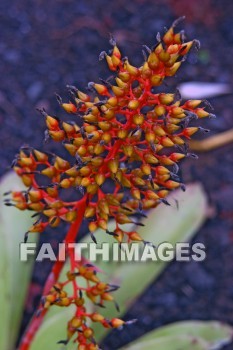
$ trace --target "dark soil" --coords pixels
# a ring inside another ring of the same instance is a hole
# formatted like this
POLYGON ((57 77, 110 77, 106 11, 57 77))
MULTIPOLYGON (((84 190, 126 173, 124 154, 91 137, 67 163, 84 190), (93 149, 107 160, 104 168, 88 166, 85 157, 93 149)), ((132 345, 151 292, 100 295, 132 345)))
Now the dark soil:
MULTIPOLYGON (((66 97, 65 84, 72 84, 84 89, 89 81, 96 81, 100 77, 108 77, 104 62, 97 64, 100 51, 110 48, 108 43, 109 33, 113 34, 125 54, 130 57, 135 64, 142 61, 141 49, 143 44, 151 45, 155 43, 155 35, 179 16, 186 15, 187 19, 183 25, 189 38, 197 37, 201 42, 202 48, 198 54, 192 53, 176 79, 169 83, 171 91, 182 81, 222 82, 232 84, 233 72, 232 60, 233 52, 233 3, 229 0, 197 0, 192 2, 184 0, 135 0, 131 2, 125 0, 109 1, 105 0, 93 1, 58 0, 53 1, 31 0, 11 1, 2 0, 0 4, 0 55, 1 59, 0 72, 1 79, 0 94, 0 136, 3 150, 1 154, 1 175, 5 172, 22 144, 27 143, 35 147, 42 147, 44 120, 35 110, 39 106, 45 107, 47 111, 58 112, 59 108, 54 97, 54 91, 66 97)), ((120 332, 116 331, 106 338, 103 348, 113 350, 155 328, 174 321, 195 319, 204 320, 219 320, 233 325, 233 226, 232 222, 233 212, 233 176, 232 144, 212 152, 201 154, 198 161, 190 160, 183 164, 182 169, 184 182, 201 181, 209 196, 210 203, 215 209, 216 215, 207 221, 194 240, 204 242, 207 248, 207 260, 202 263, 172 263, 155 283, 151 284, 141 297, 131 308, 125 317, 126 319, 137 318, 137 323, 120 332)), ((204 121, 202 125, 211 129, 211 135, 232 128, 232 95, 215 98, 211 100, 218 118, 204 121)), ((41 267, 35 266, 28 300, 24 317, 22 330, 26 325, 33 310, 38 302, 42 286, 50 267, 46 265, 42 272, 41 267)), ((50 236, 56 244, 56 239, 51 232, 50 236)), ((233 349, 233 344, 224 349, 233 349)), ((48 240, 48 236, 43 236, 42 240, 48 240)), ((52 144, 46 148, 54 149, 52 144)))

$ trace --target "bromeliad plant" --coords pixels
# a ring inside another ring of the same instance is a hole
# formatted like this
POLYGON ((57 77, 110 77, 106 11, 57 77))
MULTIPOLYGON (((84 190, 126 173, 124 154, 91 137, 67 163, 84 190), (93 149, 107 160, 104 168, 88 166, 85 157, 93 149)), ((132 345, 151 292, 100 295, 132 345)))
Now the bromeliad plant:
MULTIPOLYGON (((73 122, 65 122, 41 109, 47 125, 46 137, 61 143, 73 158, 69 161, 58 156, 22 146, 13 168, 28 188, 26 191, 12 192, 12 201, 6 203, 20 209, 35 211, 39 217, 25 235, 25 242, 31 232, 43 232, 47 226, 57 227, 62 220, 71 224, 65 238, 64 243, 75 242, 83 220, 87 221, 91 236, 96 243, 95 231, 100 228, 120 243, 136 241, 146 243, 136 231, 128 232, 121 226, 130 222, 141 226, 140 217, 145 216, 144 211, 155 207, 162 202, 167 203, 165 198, 170 191, 180 186, 184 188, 177 174, 179 168, 177 164, 183 158, 196 155, 189 153, 185 141, 201 128, 188 125, 193 120, 211 116, 200 100, 190 100, 183 103, 178 93, 157 93, 155 88, 163 84, 164 79, 175 75, 192 46, 198 46, 197 40, 183 42, 183 32, 175 33, 176 21, 162 38, 157 36, 158 43, 151 49, 147 48, 143 65, 139 68, 132 66, 127 57, 123 59, 114 39, 109 40, 113 47, 109 54, 102 52, 100 58, 105 58, 110 70, 116 73, 115 79, 88 84, 88 95, 70 85, 72 101, 65 103, 57 96, 61 107, 67 112, 74 115, 73 122), (62 191, 70 188, 74 189, 76 199, 64 201, 62 191), (115 220, 115 229, 110 231, 107 226, 110 218, 115 220), (47 185, 42 177, 48 178, 47 185)), ((95 341, 95 336, 92 328, 88 326, 90 320, 101 324, 106 328, 117 328, 129 323, 117 318, 107 319, 99 313, 90 313, 86 304, 86 297, 101 308, 108 302, 115 302, 112 293, 117 287, 101 281, 97 267, 89 264, 85 258, 75 261, 74 250, 67 248, 70 264, 66 281, 57 282, 64 263, 58 260, 54 265, 45 285, 41 303, 22 339, 19 349, 24 350, 28 349, 48 309, 55 306, 62 307, 75 306, 75 312, 67 326, 67 339, 61 342, 67 344, 71 339, 77 343, 78 350, 94 350, 99 348, 95 341), (68 295, 66 287, 72 285, 72 293, 68 295), (86 282, 84 288, 81 280, 86 282)))

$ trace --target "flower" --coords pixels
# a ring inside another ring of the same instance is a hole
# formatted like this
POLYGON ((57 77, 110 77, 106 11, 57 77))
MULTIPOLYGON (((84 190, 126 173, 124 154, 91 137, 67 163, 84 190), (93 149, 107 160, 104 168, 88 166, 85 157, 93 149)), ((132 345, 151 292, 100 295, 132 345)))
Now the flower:
MULTIPOLYGON (((65 111, 74 116, 74 121, 68 123, 48 114, 44 109, 40 110, 45 119, 47 127, 47 137, 62 144, 71 156, 71 162, 59 156, 33 149, 27 146, 22 147, 14 163, 14 169, 28 189, 23 192, 12 192, 12 202, 7 201, 7 205, 14 205, 21 210, 31 210, 39 215, 39 219, 29 229, 25 236, 26 241, 29 232, 43 232, 47 226, 57 227, 62 220, 71 224, 73 241, 77 235, 76 224, 84 219, 88 221, 89 230, 94 241, 96 228, 101 228, 119 242, 144 241, 136 231, 126 232, 121 226, 130 222, 141 226, 140 217, 144 215, 144 211, 155 207, 163 201, 167 205, 166 196, 172 189, 185 186, 180 182, 178 164, 183 158, 194 155, 190 154, 185 141, 200 129, 191 122, 211 115, 206 109, 206 105, 200 100, 181 101, 179 94, 158 92, 157 86, 161 86, 165 79, 175 75, 183 62, 191 47, 197 45, 197 40, 183 42, 183 32, 175 32, 176 21, 161 39, 158 35, 158 43, 151 49, 147 48, 143 64, 139 67, 133 66, 127 58, 123 57, 113 37, 110 42, 113 47, 110 53, 102 52, 99 59, 105 58, 109 69, 117 74, 113 80, 109 79, 100 83, 88 83, 88 93, 81 92, 77 87, 69 86, 72 96, 72 101, 65 103, 57 96, 58 102, 65 111), (62 200, 61 191, 71 188, 76 189, 76 200, 62 200), (114 219, 116 224, 114 232, 108 231, 108 223, 110 218, 114 219), (43 184, 42 177, 48 178, 47 185, 43 184)), ((126 323, 120 319, 106 320, 100 313, 89 314, 86 309, 83 293, 94 303, 102 307, 106 301, 114 301, 111 292, 116 289, 99 280, 94 267, 81 262, 75 262, 70 251, 71 268, 67 275, 67 280, 62 283, 54 285, 42 299, 41 309, 48 309, 51 305, 62 306, 76 305, 75 316, 68 322, 66 343, 76 334, 75 340, 79 345, 78 350, 97 349, 93 331, 85 322, 88 318, 95 322, 99 322, 105 327, 119 327, 126 323), (73 283, 73 294, 69 296, 65 290, 65 285, 73 283), (81 288, 76 281, 78 277, 86 280, 86 287, 81 288)))

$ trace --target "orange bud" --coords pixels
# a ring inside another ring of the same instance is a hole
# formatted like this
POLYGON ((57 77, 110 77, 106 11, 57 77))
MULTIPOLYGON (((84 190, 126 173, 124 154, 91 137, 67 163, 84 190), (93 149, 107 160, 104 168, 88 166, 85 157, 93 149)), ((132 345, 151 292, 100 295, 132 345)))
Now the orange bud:
POLYGON ((113 328, 117 328, 122 326, 125 322, 122 320, 117 318, 113 318, 111 321, 111 324, 113 328))
POLYGON ((53 140, 57 142, 62 141, 65 139, 65 132, 62 130, 55 131, 49 130, 49 134, 53 140))
POLYGON ((142 238, 141 237, 137 232, 133 231, 134 232, 130 232, 129 231, 128 236, 131 241, 142 241, 142 238))
POLYGON ((97 92, 101 95, 109 95, 109 93, 107 87, 105 85, 99 84, 94 83, 93 86, 97 92))
POLYGON ((61 105, 64 110, 68 113, 76 113, 77 111, 77 107, 72 103, 64 103, 61 105))
POLYGON ((91 232, 92 232, 96 231, 97 227, 97 224, 94 222, 90 222, 88 226, 88 227, 90 231, 91 232))
POLYGON ((59 123, 57 119, 48 115, 46 117, 46 124, 49 130, 57 130, 55 129, 59 128, 59 123))

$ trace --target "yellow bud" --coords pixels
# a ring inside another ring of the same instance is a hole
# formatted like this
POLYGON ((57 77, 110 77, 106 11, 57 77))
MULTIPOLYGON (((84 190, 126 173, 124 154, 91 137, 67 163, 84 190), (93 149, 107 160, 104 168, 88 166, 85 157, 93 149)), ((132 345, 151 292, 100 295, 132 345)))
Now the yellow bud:
POLYGON ((99 219, 98 222, 98 227, 103 228, 101 229, 106 230, 107 228, 107 224, 106 220, 102 219, 99 219))
POLYGON ((46 209, 48 210, 43 210, 43 214, 46 216, 51 217, 52 216, 56 216, 57 212, 55 209, 46 209))
POLYGON ((77 147, 75 145, 71 144, 64 144, 64 146, 66 149, 70 154, 70 155, 75 156, 75 155, 77 151, 77 147))
POLYGON ((188 127, 186 128, 185 128, 183 132, 185 136, 190 136, 197 132, 198 130, 198 128, 196 127, 188 127))
POLYGON ((76 220, 77 216, 77 212, 75 211, 69 210, 71 211, 68 211, 65 215, 65 220, 69 222, 72 222, 76 220))
POLYGON ((168 45, 173 42, 174 32, 173 27, 171 27, 165 34, 163 37, 163 40, 166 45, 168 45))
POLYGON ((132 110, 136 110, 139 106, 139 101, 137 100, 130 100, 130 102, 128 104, 128 108, 132 110))
POLYGON ((150 175, 151 173, 151 167, 147 164, 143 164, 141 167, 142 172, 146 175, 150 175))
POLYGON ((133 183, 138 186, 144 186, 145 184, 145 182, 142 178, 138 177, 133 177, 132 180, 133 183))
POLYGON ((137 125, 142 125, 144 121, 144 116, 141 114, 135 114, 133 117, 133 122, 137 125))
POLYGON ((97 193, 98 189, 98 185, 96 184, 89 184, 87 187, 87 193, 92 194, 93 194, 93 195, 97 193))
POLYGON ((110 97, 107 102, 110 106, 115 107, 117 105, 118 101, 119 100, 115 97, 110 97))
POLYGON ((109 94, 108 91, 107 87, 105 85, 99 84, 94 83, 93 86, 97 92, 101 95, 107 95, 109 94))
POLYGON ((81 318, 75 317, 70 321, 70 326, 74 328, 78 328, 82 325, 82 321, 81 318))
POLYGON ((170 54, 168 52, 162 51, 158 54, 158 57, 160 61, 165 62, 169 61, 170 57, 170 54))
POLYGON ((170 173, 170 172, 166 167, 162 166, 157 166, 156 169, 156 173, 159 175, 165 175, 170 173))
POLYGON ((148 63, 149 69, 150 67, 153 71, 154 70, 158 67, 160 62, 159 61, 158 57, 157 56, 154 52, 151 52, 148 58, 148 63))
POLYGON ((88 226, 90 232, 92 232, 96 231, 97 227, 97 224, 94 222, 90 222, 88 226))
POLYGON ((113 301, 114 299, 112 295, 108 293, 103 293, 101 296, 102 299, 108 301, 113 301))
POLYGON ((93 331, 91 328, 87 328, 83 331, 83 335, 85 338, 89 338, 93 337, 94 332, 93 331))
POLYGON ((155 200, 159 199, 159 197, 156 193, 151 190, 147 190, 146 193, 146 197, 150 199, 155 200))
POLYGON ((174 189, 179 187, 180 185, 181 184, 175 181, 169 180, 165 182, 165 186, 169 189, 174 189))
POLYGON ((193 41, 192 41, 182 44, 181 48, 179 52, 181 56, 183 56, 187 54, 190 50, 193 44, 193 41))
POLYGON ((56 217, 50 217, 49 222, 50 226, 52 227, 56 227, 60 224, 60 220, 61 221, 59 217, 54 218, 56 217))
POLYGON ((41 171, 41 174, 46 176, 50 178, 54 177, 56 173, 56 171, 54 167, 48 167, 44 169, 41 171))
POLYGON ((152 75, 150 79, 151 85, 154 86, 158 86, 162 84, 163 78, 162 76, 158 75, 152 75))
POLYGON ((90 206, 88 206, 85 211, 84 216, 85 218, 89 218, 94 216, 95 214, 95 208, 90 206))
POLYGON ((102 322, 104 320, 104 316, 102 316, 102 315, 97 313, 93 313, 91 316, 91 320, 94 322, 102 322))
POLYGON ((124 129, 122 129, 117 132, 117 137, 120 139, 125 139, 128 135, 128 131, 124 129))
POLYGON ((120 97, 124 96, 125 92, 124 89, 121 88, 117 86, 112 86, 112 90, 115 96, 120 97))
POLYGON ((82 92, 79 90, 78 89, 77 94, 78 96, 81 101, 85 102, 89 102, 90 101, 90 97, 86 94, 82 92))
POLYGON ((148 62, 145 62, 142 67, 141 70, 141 74, 144 79, 145 79, 151 76, 152 72, 149 66, 148 62))
POLYGON ((120 213, 116 215, 116 219, 117 223, 121 224, 125 224, 130 223, 132 222, 130 218, 124 214, 122 213, 120 213))
POLYGON ((148 132, 146 132, 145 137, 145 138, 149 143, 154 142, 156 138, 154 132, 150 131, 148 132))
POLYGON ((104 161, 105 160, 101 157, 95 157, 91 159, 91 164, 96 167, 98 167, 102 165, 104 161))
POLYGON ((131 191, 132 196, 136 199, 139 200, 141 199, 141 195, 140 190, 136 188, 132 188, 131 191))
POLYGON ((75 127, 73 125, 63 122, 62 125, 63 128, 67 134, 71 134, 75 132, 75 127))
POLYGON ((127 72, 120 72, 118 75, 121 80, 126 83, 130 80, 130 74, 127 72))
POLYGON ((115 78, 116 82, 119 87, 124 89, 128 88, 128 84, 124 82, 119 78, 117 78, 119 77, 115 78))
POLYGON ((156 164, 158 163, 158 159, 153 155, 148 153, 144 155, 144 158, 147 163, 152 164, 156 164))
POLYGON ((166 114, 166 108, 164 106, 158 105, 157 105, 154 110, 156 114, 158 117, 162 116, 166 114))
POLYGON ((77 107, 72 103, 62 103, 61 105, 64 110, 68 113, 76 113, 77 111, 77 107))
POLYGON ((53 140, 57 142, 62 141, 65 139, 65 132, 62 130, 55 131, 49 130, 49 134, 53 140))
POLYGON ((181 61, 179 62, 173 63, 175 64, 171 67, 166 68, 165 70, 165 74, 168 76, 174 76, 181 65, 181 61))
POLYGON ((159 101, 163 104, 168 105, 173 102, 174 98, 174 94, 168 94, 162 93, 160 94, 159 95, 159 101))
POLYGON ((186 107, 192 109, 194 109, 199 106, 202 102, 202 100, 188 100, 185 104, 186 107))
POLYGON ((32 190, 28 192, 29 198, 31 201, 32 202, 38 202, 41 198, 42 200, 42 195, 40 191, 32 190))
POLYGON ((69 162, 57 156, 55 159, 55 163, 54 165, 56 169, 63 170, 68 170, 66 169, 70 168, 70 166, 69 162))
POLYGON ((165 136, 166 134, 166 133, 162 127, 160 126, 155 126, 154 129, 154 133, 159 136, 162 137, 160 136, 165 136))
POLYGON ((130 232, 128 235, 129 239, 132 241, 142 241, 142 238, 141 237, 137 232, 133 231, 134 232, 130 232))
POLYGON ((123 320, 117 318, 113 318, 111 321, 111 324, 113 328, 117 328, 121 326, 125 323, 123 320))
POLYGON ((34 149, 33 151, 35 156, 37 160, 37 161, 42 162, 46 162, 48 160, 48 156, 46 154, 34 149))
POLYGON ((59 123, 57 119, 48 115, 46 117, 46 124, 49 130, 51 130, 55 129, 59 127, 59 123))
POLYGON ((174 143, 175 144, 179 145, 183 145, 184 143, 184 141, 181 137, 177 136, 173 136, 172 139, 174 143))
POLYGON ((197 116, 200 118, 208 117, 209 115, 210 114, 203 109, 202 108, 198 108, 196 111, 197 116))
POLYGON ((112 63, 115 67, 119 66, 120 62, 121 62, 120 58, 119 58, 114 55, 113 54, 111 58, 112 62, 112 63))
POLYGON ((84 115, 83 118, 85 121, 85 122, 92 123, 97 121, 98 120, 97 116, 96 116, 92 114, 86 114, 88 115, 84 115))
POLYGON ((168 137, 163 137, 161 141, 162 146, 166 147, 170 147, 174 146, 174 144, 170 138, 168 137))
POLYGON ((176 162, 184 158, 185 156, 185 154, 179 153, 173 153, 170 155, 170 159, 176 162))
POLYGON ((84 177, 81 182, 81 186, 87 187, 87 186, 91 184, 91 181, 89 177, 84 177))
POLYGON ((123 146, 123 150, 125 155, 129 157, 131 157, 134 151, 134 149, 132 145, 125 145, 127 146, 123 146))
POLYGON ((130 75, 135 76, 139 75, 138 74, 138 69, 135 67, 131 65, 130 65, 128 61, 125 61, 125 63, 124 67, 130 75))
POLYGON ((65 173, 69 176, 74 177, 78 176, 79 172, 75 166, 65 171, 65 173))
POLYGON ((94 152, 97 156, 98 155, 104 152, 105 149, 103 145, 99 144, 96 144, 94 148, 94 152))
POLYGON ((40 202, 36 203, 30 203, 28 206, 29 208, 35 211, 39 211, 38 212, 43 210, 44 208, 44 204, 40 202))
POLYGON ((95 181, 98 186, 101 186, 105 181, 105 176, 104 175, 100 173, 101 174, 96 174, 95 177, 95 181))
POLYGON ((60 183, 60 187, 63 188, 70 188, 72 185, 74 181, 74 179, 72 178, 68 179, 63 179, 60 183))
POLYGON ((90 174, 92 170, 90 166, 85 166, 83 167, 79 170, 79 171, 82 176, 86 176, 90 175, 90 174))
POLYGON ((115 174, 116 174, 119 166, 119 161, 116 159, 111 159, 108 163, 108 167, 111 172, 115 174))

